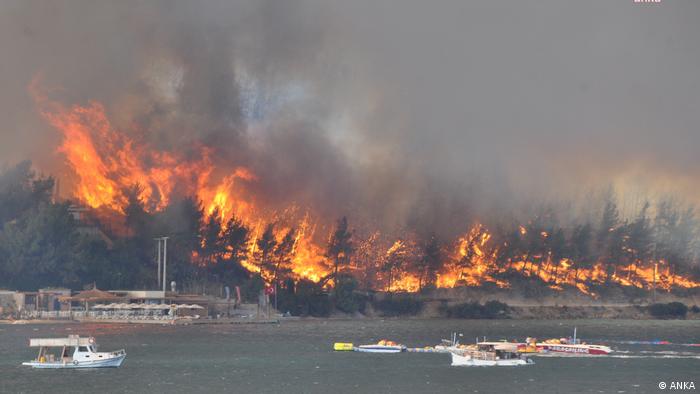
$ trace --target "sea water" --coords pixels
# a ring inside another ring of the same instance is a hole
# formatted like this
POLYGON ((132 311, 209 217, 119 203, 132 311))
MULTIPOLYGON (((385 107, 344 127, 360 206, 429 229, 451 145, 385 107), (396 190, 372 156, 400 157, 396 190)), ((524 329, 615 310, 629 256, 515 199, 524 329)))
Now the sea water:
POLYGON ((0 325, 0 393, 97 392, 114 393, 193 393, 197 392, 272 393, 427 393, 447 392, 482 393, 660 393, 660 383, 691 382, 697 387, 700 382, 700 348, 687 345, 700 343, 700 321, 558 320, 451 320, 385 319, 331 320, 310 319, 263 325, 110 325, 102 324, 0 325), (607 357, 534 357, 536 364, 519 367, 451 367, 449 354, 420 353, 376 354, 332 351, 333 342, 374 343, 381 339, 390 339, 414 348, 438 344, 441 338, 449 338, 452 332, 460 333, 460 341, 467 344, 485 336, 488 340, 563 337, 571 336, 574 326, 582 340, 611 346, 617 353, 607 357), (72 370, 32 370, 19 364, 35 357, 35 349, 27 347, 31 337, 64 337, 70 334, 97 336, 101 351, 127 349, 127 358, 120 369, 72 370), (669 340, 673 345, 635 344, 631 341, 669 340))

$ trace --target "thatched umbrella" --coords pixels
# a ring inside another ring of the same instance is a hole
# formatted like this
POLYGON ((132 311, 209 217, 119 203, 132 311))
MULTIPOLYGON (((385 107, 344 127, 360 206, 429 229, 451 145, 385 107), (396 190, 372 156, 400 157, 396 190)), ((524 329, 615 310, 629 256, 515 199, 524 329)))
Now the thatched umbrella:
POLYGON ((95 289, 88 290, 82 291, 77 294, 73 296, 67 297, 62 297, 62 299, 71 302, 76 301, 85 303, 85 310, 88 311, 89 307, 89 303, 94 302, 100 302, 120 300, 122 298, 105 291, 100 290, 95 288, 95 289))

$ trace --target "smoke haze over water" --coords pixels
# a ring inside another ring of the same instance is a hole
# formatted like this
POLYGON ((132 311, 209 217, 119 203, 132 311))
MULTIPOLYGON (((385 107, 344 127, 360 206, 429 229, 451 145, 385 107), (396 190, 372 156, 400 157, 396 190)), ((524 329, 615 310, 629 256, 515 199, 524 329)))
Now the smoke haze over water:
POLYGON ((70 183, 63 157, 55 151, 62 137, 42 118, 27 88, 36 77, 50 98, 67 106, 97 101, 104 104, 112 124, 156 149, 189 155, 194 144, 215 147, 213 160, 221 177, 240 165, 250 168, 259 179, 246 186, 268 206, 280 208, 292 203, 313 207, 320 216, 333 218, 347 213, 356 222, 383 229, 417 228, 449 234, 464 230, 467 220, 509 213, 523 215, 539 201, 582 200, 612 184, 634 210, 640 195, 653 197, 671 192, 690 202, 699 202, 700 148, 700 26, 700 3, 680 0, 647 7, 624 1, 311 1, 96 2, 92 1, 34 2, 4 0, 0 6, 0 161, 10 163, 31 157, 38 168, 70 183))

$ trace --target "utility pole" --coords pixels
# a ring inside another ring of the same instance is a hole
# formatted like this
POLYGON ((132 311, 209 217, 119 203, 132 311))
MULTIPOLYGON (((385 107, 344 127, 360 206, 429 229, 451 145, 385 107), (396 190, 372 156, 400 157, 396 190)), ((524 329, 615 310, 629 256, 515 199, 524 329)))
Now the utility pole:
POLYGON ((161 283, 161 275, 160 277, 161 271, 161 239, 159 238, 155 238, 153 239, 157 241, 157 285, 161 283))
POLYGON ((169 237, 162 237, 158 238, 154 238, 154 240, 158 241, 157 255, 158 261, 157 286, 162 284, 162 288, 164 293, 166 291, 167 279, 167 241, 169 237), (162 260, 161 258, 161 241, 163 245, 163 249, 162 260), (161 274, 161 260, 162 262, 162 277, 161 274))
POLYGON ((167 273, 167 241, 169 237, 163 237, 164 244, 163 259, 163 283, 162 285, 163 291, 165 294, 167 279, 166 281, 167 273))

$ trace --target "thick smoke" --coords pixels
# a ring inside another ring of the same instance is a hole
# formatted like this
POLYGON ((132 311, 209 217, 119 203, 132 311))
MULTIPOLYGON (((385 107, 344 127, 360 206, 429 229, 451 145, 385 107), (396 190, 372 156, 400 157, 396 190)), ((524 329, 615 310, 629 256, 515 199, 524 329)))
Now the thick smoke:
POLYGON ((220 176, 238 166, 249 166, 259 179, 248 186, 271 209, 294 204, 310 207, 328 219, 347 213, 357 223, 387 231, 407 229, 450 235, 463 230, 471 219, 494 220, 503 215, 529 215, 538 202, 582 201, 612 184, 635 211, 639 197, 675 193, 690 201, 700 201, 695 180, 699 174, 700 81, 697 19, 700 3, 669 1, 654 7, 634 5, 631 1, 479 1, 272 1, 32 2, 17 0, 0 4, 0 82, 0 159, 10 163, 30 157, 41 170, 62 176, 62 157, 54 151, 61 138, 41 117, 26 88, 39 74, 52 99, 71 105, 95 100, 104 104, 115 127, 135 134, 158 149, 194 155, 197 143, 217 148, 214 157, 220 176))

